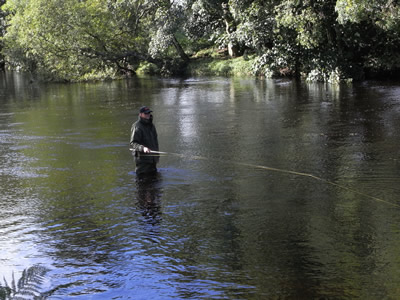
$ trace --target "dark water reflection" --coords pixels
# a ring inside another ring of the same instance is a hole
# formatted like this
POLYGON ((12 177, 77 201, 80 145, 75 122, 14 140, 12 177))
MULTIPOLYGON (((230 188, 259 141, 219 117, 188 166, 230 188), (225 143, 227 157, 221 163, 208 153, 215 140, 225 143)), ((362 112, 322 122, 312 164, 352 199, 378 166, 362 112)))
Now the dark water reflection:
POLYGON ((161 208, 162 188, 160 187, 162 183, 162 177, 160 173, 158 173, 135 178, 136 182, 137 196, 135 197, 138 201, 138 206, 144 217, 151 225, 157 225, 161 220, 161 208))
POLYGON ((343 299, 398 299, 400 294, 399 170, 400 128, 400 89, 396 83, 366 82, 352 86, 337 87, 280 80, 227 79, 221 78, 169 79, 145 78, 93 84, 45 84, 31 83, 19 74, 0 75, 0 210, 0 275, 10 283, 13 271, 17 280, 25 269, 41 271, 40 293, 50 299, 343 299), (139 180, 136 176, 128 144, 130 125, 136 118, 136 109, 145 103, 153 108, 162 151, 173 153, 162 157, 159 172, 155 177, 139 180), (288 173, 282 169, 305 174, 288 173))

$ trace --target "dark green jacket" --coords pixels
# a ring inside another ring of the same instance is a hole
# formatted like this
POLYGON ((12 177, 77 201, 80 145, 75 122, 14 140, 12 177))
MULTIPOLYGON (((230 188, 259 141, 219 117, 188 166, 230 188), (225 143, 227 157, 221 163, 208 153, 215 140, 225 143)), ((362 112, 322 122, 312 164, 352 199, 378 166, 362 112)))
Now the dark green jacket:
POLYGON ((158 138, 156 129, 151 119, 144 119, 139 117, 139 118, 132 126, 131 131, 130 146, 134 149, 135 155, 135 161, 140 164, 143 163, 156 164, 159 160, 159 156, 152 154, 143 153, 143 148, 146 147, 154 151, 159 151, 158 138))

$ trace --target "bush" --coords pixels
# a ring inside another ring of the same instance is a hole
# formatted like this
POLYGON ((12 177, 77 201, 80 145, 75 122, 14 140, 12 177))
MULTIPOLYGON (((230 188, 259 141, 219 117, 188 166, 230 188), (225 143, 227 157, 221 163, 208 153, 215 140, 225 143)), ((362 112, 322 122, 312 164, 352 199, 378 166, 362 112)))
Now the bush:
POLYGON ((148 62, 141 62, 139 66, 136 71, 139 74, 144 74, 151 75, 160 74, 160 70, 158 66, 152 63, 148 62))

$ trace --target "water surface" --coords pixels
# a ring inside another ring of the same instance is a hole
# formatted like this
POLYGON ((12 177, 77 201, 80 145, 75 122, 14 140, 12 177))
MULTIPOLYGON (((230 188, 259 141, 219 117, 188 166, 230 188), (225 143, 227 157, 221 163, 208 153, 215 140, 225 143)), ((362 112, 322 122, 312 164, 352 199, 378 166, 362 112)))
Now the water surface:
POLYGON ((29 81, 20 74, 8 73, 0 75, 0 248, 0 270, 9 285, 23 276, 23 271, 29 270, 42 280, 38 292, 50 299, 228 299, 396 299, 400 297, 400 201, 399 197, 400 89, 397 83, 365 82, 348 86, 331 86, 283 80, 208 78, 171 79, 145 78, 99 83, 75 84, 42 84, 29 81), (137 118, 137 110, 142 104, 153 108, 161 150, 172 154, 161 157, 158 176, 141 182, 137 180, 131 155, 128 148, 130 126, 137 118))

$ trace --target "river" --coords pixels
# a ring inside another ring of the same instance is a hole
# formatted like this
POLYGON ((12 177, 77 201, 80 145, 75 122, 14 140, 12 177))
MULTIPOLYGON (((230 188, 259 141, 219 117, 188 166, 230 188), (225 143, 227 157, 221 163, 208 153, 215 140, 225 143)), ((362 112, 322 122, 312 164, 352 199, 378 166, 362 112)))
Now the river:
POLYGON ((282 80, 266 80, 247 78, 204 78, 168 79, 147 77, 107 82, 66 84, 32 82, 19 73, 2 73, 0 77, 0 212, 0 290, 6 291, 22 277, 25 284, 13 291, 20 294, 27 290, 46 299, 398 299, 400 295, 400 87, 398 82, 364 82, 340 86, 282 80), (161 156, 157 177, 138 182, 128 144, 131 124, 137 119, 138 110, 143 104, 152 108, 161 151, 169 153, 161 156))

